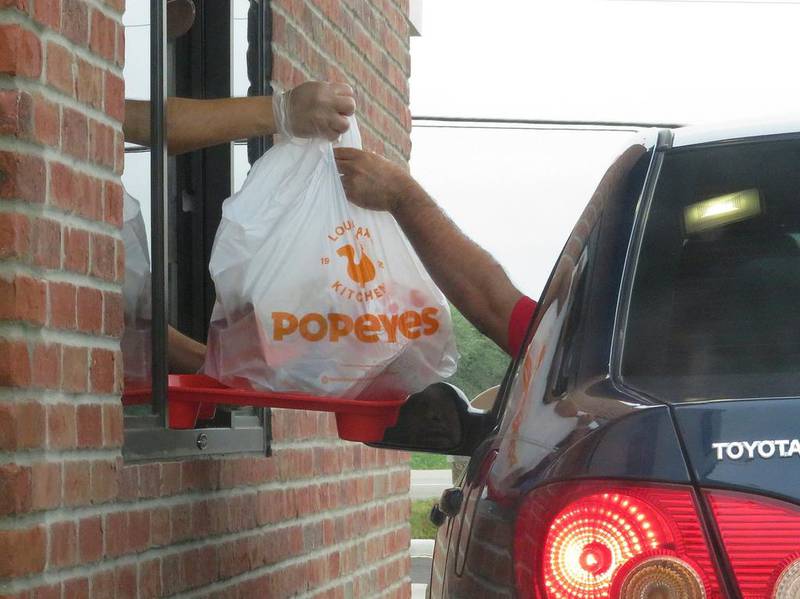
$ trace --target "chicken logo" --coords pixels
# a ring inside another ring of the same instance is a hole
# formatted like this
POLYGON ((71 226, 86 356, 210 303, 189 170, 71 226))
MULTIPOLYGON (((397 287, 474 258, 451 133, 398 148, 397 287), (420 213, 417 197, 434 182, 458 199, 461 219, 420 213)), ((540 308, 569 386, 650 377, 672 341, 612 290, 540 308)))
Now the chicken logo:
POLYGON ((364 247, 360 246, 361 253, 360 260, 356 262, 356 250, 352 244, 348 244, 341 247, 337 250, 337 254, 346 258, 348 262, 347 269, 347 273, 350 278, 362 288, 376 277, 376 269, 372 261, 366 253, 364 247))

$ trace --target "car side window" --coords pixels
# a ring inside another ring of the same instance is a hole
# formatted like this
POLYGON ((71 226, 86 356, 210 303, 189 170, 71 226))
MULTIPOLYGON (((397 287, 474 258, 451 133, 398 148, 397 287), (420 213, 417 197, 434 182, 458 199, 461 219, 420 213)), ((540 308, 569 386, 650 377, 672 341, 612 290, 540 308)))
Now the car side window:
POLYGON ((528 396, 535 394, 541 401, 547 392, 549 397, 556 398, 566 391, 569 378, 577 373, 579 349, 574 342, 581 337, 579 327, 586 301, 594 248, 597 244, 600 220, 607 205, 619 201, 620 197, 634 187, 639 190, 644 177, 643 161, 647 160, 644 146, 637 144, 628 148, 612 165, 601 180, 591 200, 573 229, 551 274, 530 326, 523 352, 508 371, 494 415, 507 426, 506 422, 517 420, 516 427, 523 426, 512 414, 521 410, 520 403, 530 403, 536 400, 528 396), (540 371, 549 375, 540 377, 535 390, 532 386, 534 375, 540 371), (636 168, 636 186, 631 185, 631 175, 636 168))

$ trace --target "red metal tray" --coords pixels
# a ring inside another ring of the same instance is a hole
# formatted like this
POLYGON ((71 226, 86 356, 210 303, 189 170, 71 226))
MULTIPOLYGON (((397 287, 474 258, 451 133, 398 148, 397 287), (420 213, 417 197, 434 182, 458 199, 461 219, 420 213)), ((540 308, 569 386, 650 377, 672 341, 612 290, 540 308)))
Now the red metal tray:
MULTIPOLYGON (((238 406, 269 407, 331 412, 335 413, 339 437, 345 440, 365 442, 380 441, 383 437, 385 430, 396 423, 399 411, 406 399, 361 400, 345 399, 333 397, 315 396, 299 393, 283 393, 256 391, 231 388, 206 375, 169 375, 168 390, 169 416, 169 427, 175 429, 191 429, 196 427, 197 419, 213 419, 216 406, 221 404, 238 406)), ((127 390, 123 396, 123 405, 150 404, 150 389, 127 390)))

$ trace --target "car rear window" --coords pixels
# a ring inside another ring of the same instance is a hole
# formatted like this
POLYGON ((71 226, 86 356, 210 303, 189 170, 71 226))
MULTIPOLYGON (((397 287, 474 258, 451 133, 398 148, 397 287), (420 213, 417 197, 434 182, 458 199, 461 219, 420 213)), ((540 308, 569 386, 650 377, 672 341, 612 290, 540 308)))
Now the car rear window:
POLYGON ((632 286, 624 340, 621 371, 624 383, 659 399, 674 402, 713 399, 800 396, 800 141, 776 140, 673 150, 665 157, 647 219, 632 286))

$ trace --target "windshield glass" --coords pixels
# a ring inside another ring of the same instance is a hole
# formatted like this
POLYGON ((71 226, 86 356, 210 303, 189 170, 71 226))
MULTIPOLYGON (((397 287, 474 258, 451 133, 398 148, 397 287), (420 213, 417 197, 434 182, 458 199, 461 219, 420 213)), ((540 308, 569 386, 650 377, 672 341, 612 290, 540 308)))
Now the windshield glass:
POLYGON ((623 382, 656 398, 674 402, 710 399, 800 396, 800 142, 793 140, 735 144, 671 151, 665 158, 647 221, 632 289, 622 360, 623 382))

